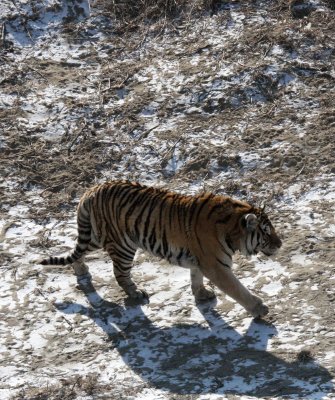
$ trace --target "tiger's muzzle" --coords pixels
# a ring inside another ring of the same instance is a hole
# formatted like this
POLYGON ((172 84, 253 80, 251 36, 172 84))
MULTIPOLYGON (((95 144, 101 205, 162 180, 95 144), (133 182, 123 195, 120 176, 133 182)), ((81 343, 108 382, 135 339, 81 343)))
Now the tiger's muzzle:
POLYGON ((277 236, 275 237, 271 237, 270 242, 266 247, 261 249, 262 252, 267 256, 272 256, 276 254, 282 245, 282 243, 281 239, 277 236))

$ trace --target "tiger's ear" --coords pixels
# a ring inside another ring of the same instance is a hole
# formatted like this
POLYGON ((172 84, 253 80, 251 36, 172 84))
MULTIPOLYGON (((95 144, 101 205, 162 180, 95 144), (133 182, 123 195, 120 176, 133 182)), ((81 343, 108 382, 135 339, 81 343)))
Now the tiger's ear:
POLYGON ((249 213, 244 216, 245 225, 248 232, 253 232, 256 230, 258 223, 258 222, 257 218, 255 214, 249 213))

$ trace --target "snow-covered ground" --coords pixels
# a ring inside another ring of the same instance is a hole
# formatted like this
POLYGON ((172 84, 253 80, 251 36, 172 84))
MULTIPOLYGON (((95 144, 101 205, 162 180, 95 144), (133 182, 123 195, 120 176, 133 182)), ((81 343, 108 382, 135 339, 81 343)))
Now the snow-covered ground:
POLYGON ((46 0, 42 1, 3 1, 0 7, 0 25, 3 33, 0 60, 0 197, 0 314, 0 399, 76 398, 81 399, 249 399, 258 398, 335 399, 335 329, 334 306, 335 261, 334 98, 334 14, 325 2, 313 1, 314 9, 306 18, 293 18, 289 8, 277 1, 226 2, 218 12, 187 19, 175 29, 168 20, 133 31, 113 32, 113 22, 102 11, 100 2, 46 0), (243 309, 217 290, 217 300, 207 304, 195 304, 189 285, 189 271, 138 253, 133 272, 134 278, 151 295, 148 304, 130 303, 113 279, 111 261, 100 251, 87 258, 93 282, 78 282, 69 267, 42 267, 35 262, 44 255, 65 253, 73 247, 76 237, 75 208, 81 193, 95 182, 122 177, 187 193, 209 190, 260 203, 266 200, 270 216, 285 242, 277 259, 236 257, 234 270, 244 284, 264 299, 271 312, 264 321, 253 321, 243 309))

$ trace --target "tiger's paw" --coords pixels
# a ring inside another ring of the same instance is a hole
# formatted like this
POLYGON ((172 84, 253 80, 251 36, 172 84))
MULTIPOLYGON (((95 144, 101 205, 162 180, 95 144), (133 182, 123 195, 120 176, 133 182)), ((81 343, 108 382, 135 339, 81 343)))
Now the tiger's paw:
POLYGON ((250 310, 249 311, 254 318, 259 318, 263 317, 268 314, 269 310, 269 308, 264 304, 263 303, 261 299, 258 299, 256 305, 250 310))
POLYGON ((215 291, 210 288, 204 287, 206 286, 202 286, 197 289, 198 290, 193 290, 193 293, 195 297, 195 300, 201 302, 205 301, 210 300, 216 297, 215 291))
POLYGON ((125 305, 128 306, 134 306, 148 304, 149 302, 149 297, 147 292, 143 289, 132 289, 131 291, 127 291, 128 296, 125 300, 125 305))
POLYGON ((139 300, 148 299, 149 297, 148 293, 143 289, 139 289, 138 288, 134 289, 127 291, 128 296, 132 299, 135 300, 139 300))
POLYGON ((81 261, 75 261, 72 265, 72 266, 74 273, 77 277, 84 276, 88 274, 89 274, 89 269, 87 265, 83 262, 81 261))

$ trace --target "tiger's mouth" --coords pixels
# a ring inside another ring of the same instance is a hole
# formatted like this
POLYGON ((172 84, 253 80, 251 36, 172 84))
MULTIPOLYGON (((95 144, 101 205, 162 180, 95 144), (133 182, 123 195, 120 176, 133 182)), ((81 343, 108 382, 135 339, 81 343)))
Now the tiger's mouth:
POLYGON ((272 249, 268 249, 264 250, 264 249, 261 250, 263 254, 269 257, 274 255, 278 252, 278 248, 270 248, 272 249))

